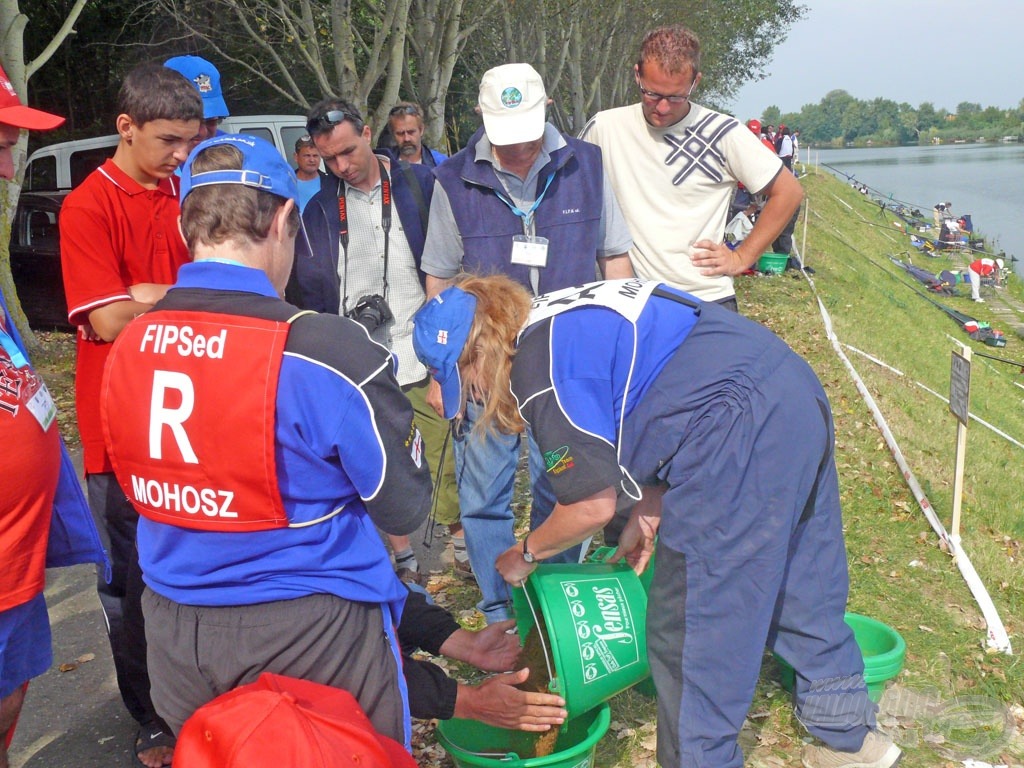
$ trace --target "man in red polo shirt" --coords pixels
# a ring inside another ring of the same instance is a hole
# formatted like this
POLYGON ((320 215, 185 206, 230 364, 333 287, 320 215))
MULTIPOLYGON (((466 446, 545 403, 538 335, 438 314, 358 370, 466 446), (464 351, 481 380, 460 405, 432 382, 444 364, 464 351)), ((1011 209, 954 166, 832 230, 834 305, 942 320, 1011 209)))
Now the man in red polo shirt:
POLYGON ((59 221, 63 275, 71 323, 79 327, 76 379, 76 408, 83 448, 89 503, 113 563, 113 577, 109 585, 98 579, 98 589, 108 628, 119 688, 126 707, 140 725, 134 748, 142 764, 154 768, 171 764, 174 737, 156 715, 150 698, 141 603, 142 584, 135 541, 137 514, 117 484, 104 444, 100 415, 100 388, 103 370, 111 345, 126 324, 161 299, 189 255, 178 229, 178 183, 173 174, 195 143, 203 114, 202 100, 191 82, 175 71, 159 64, 137 66, 126 78, 119 93, 116 126, 121 139, 115 153, 66 198, 59 221))

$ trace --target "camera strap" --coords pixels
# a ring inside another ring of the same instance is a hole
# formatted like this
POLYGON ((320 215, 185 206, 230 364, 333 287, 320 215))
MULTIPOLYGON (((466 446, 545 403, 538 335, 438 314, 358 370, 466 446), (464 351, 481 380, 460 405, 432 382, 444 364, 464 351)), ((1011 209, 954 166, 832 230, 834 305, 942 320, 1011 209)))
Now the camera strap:
MULTIPOLYGON (((383 262, 384 262, 382 296, 387 300, 388 284, 389 236, 392 220, 392 192, 389 174, 383 162, 377 158, 380 175, 381 193, 381 225, 384 235, 383 262)), ((342 290, 342 314, 347 313, 347 289, 349 226, 347 213, 346 186, 343 180, 338 178, 338 189, 339 240, 344 260, 344 276, 342 290)))

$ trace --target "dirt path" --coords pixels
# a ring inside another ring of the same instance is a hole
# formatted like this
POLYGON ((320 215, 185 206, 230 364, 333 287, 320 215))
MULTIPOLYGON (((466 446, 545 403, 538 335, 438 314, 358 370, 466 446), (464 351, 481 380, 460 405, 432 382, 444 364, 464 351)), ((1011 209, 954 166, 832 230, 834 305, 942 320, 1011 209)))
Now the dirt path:
POLYGON ((1003 287, 996 287, 993 294, 986 297, 986 301, 989 305, 994 316, 993 327, 1003 331, 1009 337, 1015 336, 1019 339, 1024 339, 1024 303, 1013 296, 1003 287))

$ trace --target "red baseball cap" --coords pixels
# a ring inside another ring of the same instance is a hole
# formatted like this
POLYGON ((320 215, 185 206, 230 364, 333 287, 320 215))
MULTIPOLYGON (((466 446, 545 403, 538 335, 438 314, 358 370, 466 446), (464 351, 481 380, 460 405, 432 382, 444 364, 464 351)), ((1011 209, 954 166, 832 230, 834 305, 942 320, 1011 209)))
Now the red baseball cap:
POLYGON ((0 123, 9 125, 19 128, 35 130, 51 130, 62 124, 65 119, 59 116, 24 106, 18 97, 5 71, 0 65, 0 123))
POLYGON ((313 682, 264 672, 256 682, 241 686, 218 697, 200 708, 186 721, 178 735, 174 758, 176 763, 191 768, 418 768, 408 750, 396 741, 377 733, 354 697, 347 691, 313 682))

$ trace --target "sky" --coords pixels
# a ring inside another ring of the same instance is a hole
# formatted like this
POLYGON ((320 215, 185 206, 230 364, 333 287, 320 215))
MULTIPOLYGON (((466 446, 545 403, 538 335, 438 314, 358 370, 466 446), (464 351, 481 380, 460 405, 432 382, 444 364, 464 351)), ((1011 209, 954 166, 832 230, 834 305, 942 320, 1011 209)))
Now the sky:
POLYGON ((926 101, 952 112, 963 101, 1006 108, 1016 107, 1024 97, 1024 80, 1020 63, 1024 8, 1024 0, 801 0, 809 8, 804 18, 791 26, 787 39, 775 48, 771 61, 765 65, 766 79, 745 85, 731 104, 722 104, 742 120, 760 116, 764 108, 775 104, 783 113, 799 111, 804 104, 816 104, 831 90, 842 89, 858 99, 869 100, 880 97, 917 106, 926 101))

